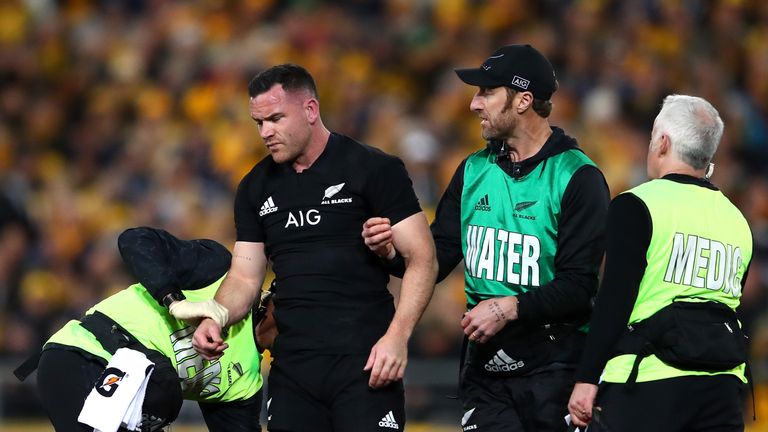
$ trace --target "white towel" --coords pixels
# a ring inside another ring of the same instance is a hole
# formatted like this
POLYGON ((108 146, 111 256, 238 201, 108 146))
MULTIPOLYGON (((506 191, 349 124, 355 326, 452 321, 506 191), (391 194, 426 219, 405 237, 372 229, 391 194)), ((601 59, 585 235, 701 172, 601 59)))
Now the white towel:
POLYGON ((116 432, 121 425, 130 430, 136 430, 141 420, 141 411, 148 381, 154 368, 154 363, 148 360, 144 353, 126 348, 121 348, 116 351, 99 380, 86 399, 77 421, 93 427, 96 432, 116 432))
MULTIPOLYGON (((572 426, 572 421, 571 416, 572 415, 568 414, 564 417, 565 423, 570 427, 572 426)), ((574 429, 573 427, 573 432, 582 432, 580 428, 576 427, 574 429)), ((584 432, 586 432, 587 429, 586 428, 584 432)), ((570 431, 572 429, 569 429, 569 430, 570 431)))

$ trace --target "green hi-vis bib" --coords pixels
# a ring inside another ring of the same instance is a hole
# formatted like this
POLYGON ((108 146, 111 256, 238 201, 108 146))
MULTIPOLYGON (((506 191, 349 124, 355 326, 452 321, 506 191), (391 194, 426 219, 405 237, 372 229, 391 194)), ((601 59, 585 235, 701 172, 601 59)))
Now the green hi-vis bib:
MULTIPOLYGON (((245 399, 255 394, 263 385, 260 370, 260 356, 255 347, 251 316, 230 327, 225 341, 230 345, 217 361, 206 361, 192 348, 192 338, 195 328, 171 316, 168 311, 154 300, 142 285, 135 284, 111 296, 92 307, 86 314, 100 311, 130 331, 132 335, 147 347, 158 351, 170 359, 182 380, 182 388, 184 399, 208 402, 222 402, 245 399)), ((108 361, 112 358, 91 333, 79 325, 79 321, 74 320, 69 322, 47 341, 77 347, 108 361)), ((182 292, 191 302, 212 299, 223 278, 203 289, 182 292)))
MULTIPOLYGON (((721 192, 694 185, 659 179, 646 183, 628 191, 642 200, 648 208, 652 223, 652 235, 647 254, 647 267, 639 287, 639 294, 628 323, 633 323, 649 317, 679 297, 690 297, 721 302, 734 309, 739 305, 741 294, 741 282, 752 256, 752 236, 748 225, 742 214, 721 192)), ((690 375, 713 375, 713 373, 675 369, 652 355, 640 362, 637 382, 643 382, 690 375)), ((635 359, 635 355, 623 355, 611 359, 605 367, 602 379, 606 382, 626 382, 635 359)), ((746 382, 743 365, 732 370, 718 373, 734 374, 746 382)))
POLYGON ((555 274, 554 261, 557 246, 558 228, 563 194, 573 174, 583 165, 595 165, 579 150, 569 150, 551 157, 542 162, 526 176, 514 180, 495 163, 496 155, 486 148, 470 156, 466 161, 461 206, 462 249, 465 261, 465 287, 468 308, 472 308, 481 301, 493 297, 516 295, 532 290, 551 281, 555 274))

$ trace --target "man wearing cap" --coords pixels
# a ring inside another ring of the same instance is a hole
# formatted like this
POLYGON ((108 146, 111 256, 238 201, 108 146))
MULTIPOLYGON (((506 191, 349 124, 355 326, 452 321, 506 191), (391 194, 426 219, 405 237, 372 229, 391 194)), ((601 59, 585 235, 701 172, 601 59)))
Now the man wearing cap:
MULTIPOLYGON (((512 45, 498 49, 479 68, 457 69, 456 73, 465 83, 479 87, 469 106, 481 119, 482 136, 489 143, 485 149, 469 155, 459 166, 440 201, 432 228, 439 264, 438 282, 448 275, 463 258, 465 265, 465 288, 468 310, 461 322, 467 339, 460 379, 460 396, 463 406, 462 427, 464 431, 565 431, 568 398, 574 371, 585 337, 584 324, 589 321, 591 298, 596 294, 598 270, 604 247, 603 227, 610 194, 602 173, 578 147, 577 141, 547 122, 557 84, 552 64, 531 45, 512 45)), ((366 221, 363 234, 370 249, 390 258, 394 273, 398 274, 400 259, 390 245, 387 219, 379 218, 366 221)))

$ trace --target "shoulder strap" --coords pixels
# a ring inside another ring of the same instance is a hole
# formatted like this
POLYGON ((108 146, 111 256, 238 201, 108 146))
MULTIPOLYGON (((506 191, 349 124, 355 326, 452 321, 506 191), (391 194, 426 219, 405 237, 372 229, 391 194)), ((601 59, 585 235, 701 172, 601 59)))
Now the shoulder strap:
POLYGON ((23 381, 33 372, 38 368, 39 362, 42 354, 42 350, 39 350, 27 359, 19 366, 13 371, 13 373, 19 381, 23 381))

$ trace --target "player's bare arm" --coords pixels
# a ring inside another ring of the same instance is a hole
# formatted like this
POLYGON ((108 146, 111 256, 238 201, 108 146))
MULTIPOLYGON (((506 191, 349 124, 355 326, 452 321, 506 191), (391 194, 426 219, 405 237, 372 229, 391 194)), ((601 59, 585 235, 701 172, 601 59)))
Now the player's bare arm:
MULTIPOLYGON (((265 255, 263 243, 236 242, 233 250, 231 267, 216 294, 215 301, 229 313, 225 322, 227 326, 239 321, 249 312, 254 301, 259 294, 266 272, 267 259, 265 255)), ((193 347, 205 358, 211 360, 219 357, 227 347, 221 335, 221 323, 211 319, 204 319, 200 323, 193 337, 193 347)))
POLYGON ((434 244, 425 215, 421 211, 399 222, 391 227, 393 244, 405 261, 406 267, 395 315, 386 333, 372 349, 365 370, 371 370, 369 385, 374 388, 382 387, 396 380, 402 379, 407 362, 407 343, 415 326, 432 296, 438 268, 434 244))

